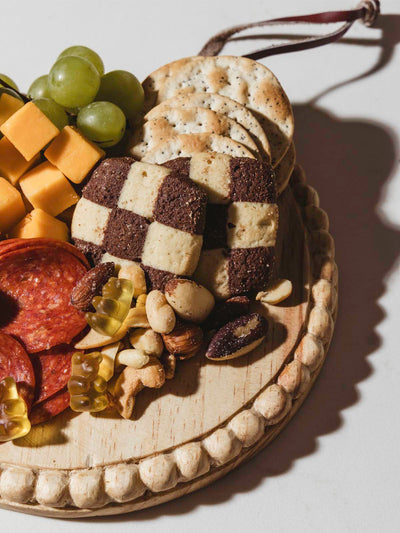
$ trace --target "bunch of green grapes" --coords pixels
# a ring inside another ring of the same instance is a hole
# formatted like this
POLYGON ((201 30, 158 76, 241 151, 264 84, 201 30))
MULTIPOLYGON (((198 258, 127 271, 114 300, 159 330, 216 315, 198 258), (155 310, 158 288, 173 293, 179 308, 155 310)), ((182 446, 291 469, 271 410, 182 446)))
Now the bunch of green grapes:
MULTIPOLYGON (((87 138, 106 148, 116 145, 123 138, 127 125, 127 120, 133 122, 138 113, 142 110, 144 98, 143 88, 137 78, 127 71, 117 70, 104 74, 104 64, 99 55, 91 49, 84 46, 72 46, 63 51, 59 56, 48 74, 39 77, 31 85, 28 91, 28 96, 59 129, 70 123, 75 124, 87 138)), ((7 77, 0 74, 0 79, 4 79, 9 85, 18 90, 14 82, 7 77)))

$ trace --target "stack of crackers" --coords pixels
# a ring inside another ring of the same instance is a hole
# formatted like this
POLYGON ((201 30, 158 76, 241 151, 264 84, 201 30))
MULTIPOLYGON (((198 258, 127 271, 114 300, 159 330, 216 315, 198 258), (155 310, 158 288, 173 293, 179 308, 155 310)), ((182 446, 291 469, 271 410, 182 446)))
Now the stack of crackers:
POLYGON ((290 103, 278 80, 270 70, 261 64, 247 58, 228 56, 204 57, 196 56, 178 60, 162 67, 147 77, 143 84, 145 92, 145 114, 143 126, 137 129, 131 140, 129 151, 137 160, 160 164, 177 157, 189 157, 198 152, 217 152, 236 157, 256 158, 270 163, 274 167, 278 194, 283 191, 288 182, 295 163, 295 150, 293 142, 294 120, 290 103))

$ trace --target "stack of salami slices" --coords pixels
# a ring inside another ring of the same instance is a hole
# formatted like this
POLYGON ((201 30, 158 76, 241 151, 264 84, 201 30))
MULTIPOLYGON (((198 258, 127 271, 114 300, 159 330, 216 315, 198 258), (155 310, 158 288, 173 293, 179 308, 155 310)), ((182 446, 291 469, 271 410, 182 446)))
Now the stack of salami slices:
POLYGON ((75 247, 68 243, 47 239, 10 239, 0 243, 0 380, 8 376, 15 378, 19 392, 26 402, 32 425, 46 421, 64 410, 69 404, 69 395, 67 389, 67 383, 71 373, 71 358, 74 351, 73 341, 87 325, 83 314, 70 304, 71 290, 88 269, 87 260, 75 247))

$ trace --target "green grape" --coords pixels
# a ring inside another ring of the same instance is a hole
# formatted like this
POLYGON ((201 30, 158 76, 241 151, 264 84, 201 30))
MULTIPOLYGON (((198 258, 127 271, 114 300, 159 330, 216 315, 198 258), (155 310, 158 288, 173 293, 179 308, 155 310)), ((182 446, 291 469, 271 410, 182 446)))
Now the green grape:
POLYGON ((94 66, 98 72, 101 77, 104 73, 104 65, 102 60, 96 52, 89 48, 85 46, 77 45, 79 46, 72 46, 66 49, 59 55, 58 59, 68 56, 74 56, 83 58, 91 62, 94 66))
MULTIPOLYGON (((22 101, 23 100, 19 94, 12 89, 7 88, 3 85, 2 85, 0 81, 0 96, 4 93, 8 94, 22 101)), ((4 80, 7 83, 16 90, 18 90, 18 88, 14 81, 7 76, 3 74, 0 74, 0 79, 4 80)))
POLYGON ((144 101, 144 93, 142 85, 134 75, 126 71, 120 70, 116 70, 108 73, 102 76, 99 91, 95 100, 109 101, 119 106, 122 110, 128 119, 133 119, 134 115, 142 110, 144 101))
POLYGON ((50 98, 50 94, 48 86, 48 75, 42 75, 33 82, 30 87, 27 94, 29 98, 33 99, 46 98, 50 98))
POLYGON ((51 98, 56 102, 66 108, 79 108, 87 105, 93 101, 98 91, 100 84, 100 77, 96 69, 91 62, 81 57, 67 56, 57 60, 50 71, 48 79, 49 90, 51 98))
POLYGON ((101 146, 106 147, 112 146, 118 143, 124 134, 126 126, 126 119, 121 109, 117 106, 109 102, 93 102, 93 103, 81 109, 78 114, 77 119, 77 125, 84 135, 101 146))
POLYGON ((32 100, 35 104, 60 131, 69 123, 68 116, 63 107, 58 104, 49 98, 39 98, 32 100))
MULTIPOLYGON (((7 83, 13 88, 18 91, 18 87, 14 81, 10 78, 7 76, 3 74, 0 74, 0 79, 1 79, 7 83)), ((1 83, 0 81, 0 86, 4 87, 1 83)))

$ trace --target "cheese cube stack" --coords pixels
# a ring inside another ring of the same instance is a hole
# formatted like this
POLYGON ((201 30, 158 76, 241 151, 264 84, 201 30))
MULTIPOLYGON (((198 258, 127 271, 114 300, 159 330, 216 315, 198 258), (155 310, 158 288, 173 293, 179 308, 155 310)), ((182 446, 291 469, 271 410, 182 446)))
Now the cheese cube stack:
POLYGON ((0 131, 4 136, 0 140, 0 234, 6 234, 8 238, 49 238, 68 241, 72 215, 79 198, 70 181, 78 184, 82 182, 100 159, 104 157, 105 152, 94 143, 90 141, 74 127, 66 126, 61 132, 33 102, 26 103, 4 92, 0 97, 0 131), (47 147, 44 155, 48 160, 41 163, 41 151, 47 147))
POLYGON ((79 198, 72 186, 59 169, 47 161, 35 167, 27 173, 20 179, 19 184, 23 193, 34 208, 39 208, 51 215, 56 216, 71 206, 78 202, 79 198))
POLYGON ((0 127, 0 131, 8 139, 28 162, 34 157, 53 139, 59 134, 59 130, 33 102, 29 102, 16 112, 5 122, 0 127))
POLYGON ((4 178, 0 176, 0 232, 5 233, 22 219, 26 212, 24 203, 20 193, 4 178))
POLYGON ((17 111, 25 104, 21 100, 7 93, 2 93, 0 96, 0 126, 5 122, 17 111))
POLYGON ((45 157, 63 173, 68 179, 77 184, 81 183, 98 161, 105 155, 104 151, 81 134, 77 129, 67 125, 48 148, 45 152, 45 157))
POLYGON ((23 220, 15 227, 11 231, 8 236, 11 238, 22 238, 26 239, 31 238, 46 238, 67 241, 69 240, 69 232, 66 224, 50 215, 41 209, 35 209, 27 214, 23 220))

